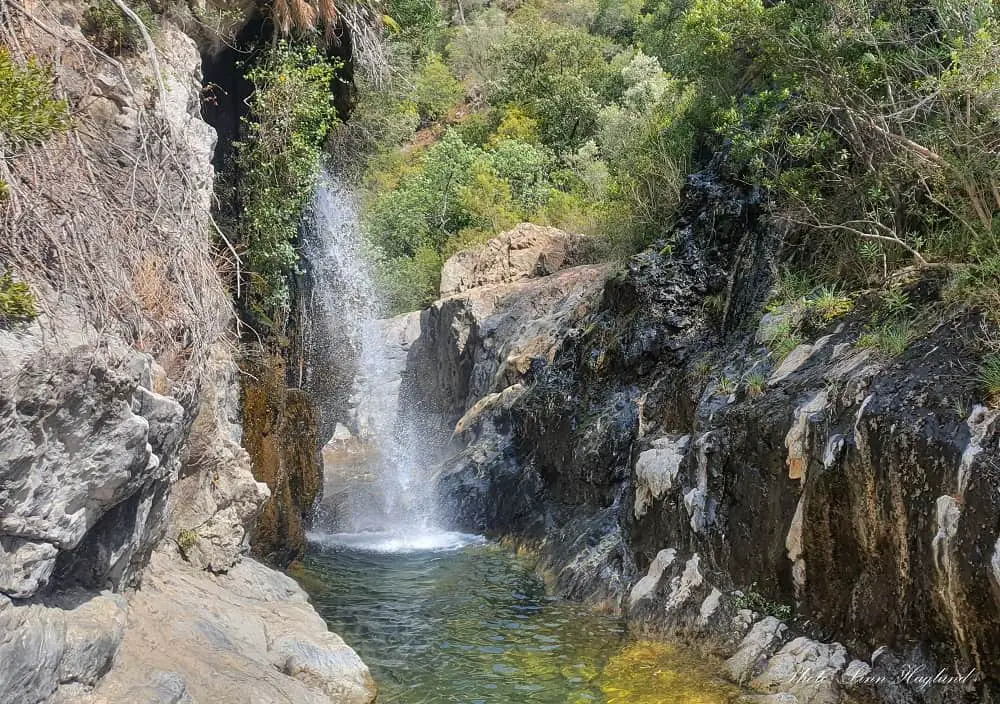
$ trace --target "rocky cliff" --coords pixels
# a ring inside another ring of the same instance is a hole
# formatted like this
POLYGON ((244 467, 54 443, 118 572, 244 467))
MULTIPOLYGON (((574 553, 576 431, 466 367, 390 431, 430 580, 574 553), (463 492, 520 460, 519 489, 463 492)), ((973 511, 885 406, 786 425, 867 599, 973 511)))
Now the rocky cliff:
MULTIPOLYGON (((857 343, 882 304, 875 293, 854 302, 853 309, 805 315, 792 304, 763 315, 774 281, 781 240, 763 214, 758 193, 727 180, 722 165, 690 177, 679 221, 669 238, 610 274, 591 267, 558 270, 529 266, 512 276, 509 242, 496 242, 449 265, 463 271, 456 292, 420 314, 401 375, 404 399, 429 403, 433 421, 425 431, 447 449, 439 480, 440 496, 458 528, 510 537, 536 547, 542 569, 558 592, 625 613, 634 632, 688 640, 725 659, 732 675, 774 702, 997 702, 1000 585, 997 417, 971 372, 979 356, 977 337, 985 322, 975 314, 947 314, 896 358, 857 343), (783 357, 767 343, 794 326, 802 342, 783 357)), ((911 301, 931 307, 941 291, 932 275, 904 283, 911 301)), ((538 239, 524 261, 538 261, 548 244, 538 239)))
POLYGON ((66 99, 74 118, 67 132, 17 154, 5 154, 0 267, 30 285, 42 314, 32 322, 0 324, 0 702, 371 702, 376 691, 365 666, 350 648, 329 631, 292 580, 245 557, 258 516, 272 492, 254 478, 243 442, 239 373, 234 360, 233 313, 226 287, 227 264, 211 218, 215 132, 201 118, 201 53, 212 45, 197 33, 201 46, 180 28, 182 18, 161 17, 152 47, 112 58, 82 35, 84 4, 27 2, 4 8, 4 38, 18 55, 56 65, 54 91, 66 99))

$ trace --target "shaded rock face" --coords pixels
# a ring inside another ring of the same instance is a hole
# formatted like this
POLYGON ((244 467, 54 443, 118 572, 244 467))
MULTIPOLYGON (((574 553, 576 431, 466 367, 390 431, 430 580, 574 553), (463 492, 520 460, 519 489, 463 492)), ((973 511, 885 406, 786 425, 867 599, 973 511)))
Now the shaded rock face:
POLYGON ((216 572, 224 572, 236 564, 249 549, 250 536, 261 509, 271 495, 268 484, 254 480, 249 454, 241 445, 243 433, 239 394, 238 368, 225 348, 216 349, 210 364, 209 382, 203 390, 187 441, 184 466, 171 491, 169 538, 179 545, 184 557, 192 564, 216 572))
POLYGON ((322 467, 319 448, 317 417, 310 396, 304 391, 286 388, 283 360, 278 356, 271 356, 261 360, 245 360, 244 367, 249 377, 243 384, 244 446, 251 457, 254 477, 268 487, 271 497, 264 505, 256 524, 256 532, 252 542, 253 553, 274 564, 286 565, 303 555, 305 548, 305 525, 322 486, 322 467))
MULTIPOLYGON (((759 656, 750 679, 768 697, 788 674, 832 666, 838 683, 816 696, 783 690, 802 701, 834 701, 849 696, 896 702, 998 701, 1000 609, 996 564, 1000 503, 995 413, 976 406, 983 394, 963 368, 975 365, 974 319, 952 319, 891 362, 855 346, 867 315, 862 300, 857 314, 832 322, 779 364, 758 341, 755 323, 768 296, 779 239, 762 218, 756 195, 728 184, 718 169, 691 179, 672 251, 661 245, 632 259, 606 282, 588 312, 557 324, 553 354, 536 357, 517 388, 498 382, 476 398, 475 365, 446 367, 455 374, 453 403, 475 411, 475 424, 462 419, 458 450, 442 467, 439 490, 458 527, 534 540, 560 590, 598 602, 620 604, 637 631, 690 638, 728 658, 740 649, 739 639, 764 618, 765 605, 794 607, 798 620, 776 647, 759 656), (898 680, 913 667, 977 672, 969 681, 928 687, 898 680), (871 678, 859 678, 844 650, 867 660, 882 647, 871 678), (705 312, 705 299, 718 295, 727 302, 720 317, 705 312), (767 380, 762 394, 742 381, 751 373, 767 380), (729 594, 752 587, 752 608, 729 594), (627 606, 635 584, 644 584, 633 609, 627 606), (592 580, 571 579, 581 564, 592 580), (865 681, 860 690, 841 683, 844 679, 865 681), (662 558, 668 548, 675 553, 668 567, 662 558)), ((524 343, 516 330, 507 345, 524 343)))
POLYGON ((153 362, 148 356, 126 351, 119 357, 82 346, 57 357, 44 352, 11 373, 0 397, 0 424, 4 439, 0 447, 0 556, 0 591, 14 598, 32 597, 51 581, 99 589, 121 589, 136 584, 150 552, 163 533, 166 494, 180 467, 179 444, 186 429, 183 408, 174 400, 151 391, 153 362))

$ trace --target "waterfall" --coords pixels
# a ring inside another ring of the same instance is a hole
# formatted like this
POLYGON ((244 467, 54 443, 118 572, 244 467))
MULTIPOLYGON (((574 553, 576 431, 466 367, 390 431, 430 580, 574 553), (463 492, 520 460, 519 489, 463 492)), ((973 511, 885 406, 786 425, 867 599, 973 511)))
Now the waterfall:
POLYGON ((324 450, 325 496, 310 536, 311 541, 390 551, 444 547, 463 542, 463 536, 439 530, 429 474, 432 458, 423 456, 415 428, 419 427, 415 406, 398 397, 406 358, 393 348, 390 333, 394 322, 379 319, 383 308, 371 263, 373 259, 359 228, 359 200, 351 187, 327 170, 318 183, 303 234, 304 253, 310 268, 312 285, 308 311, 308 361, 305 384, 314 393, 330 438, 324 450))

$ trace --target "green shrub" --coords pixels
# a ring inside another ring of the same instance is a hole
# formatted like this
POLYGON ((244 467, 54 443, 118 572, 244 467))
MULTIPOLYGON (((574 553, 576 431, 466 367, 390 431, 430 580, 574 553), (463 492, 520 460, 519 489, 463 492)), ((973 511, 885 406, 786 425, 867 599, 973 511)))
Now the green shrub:
POLYGON ((987 357, 979 368, 979 378, 986 390, 988 399, 991 405, 995 406, 1000 404, 1000 354, 994 354, 987 357))
POLYGON ((462 86, 436 52, 432 52, 426 57, 414 82, 412 98, 424 123, 432 122, 443 117, 458 104, 464 93, 462 86))
POLYGON ((440 283, 441 257, 436 250, 428 246, 422 246, 410 257, 399 257, 380 262, 376 269, 379 286, 389 306, 387 314, 392 315, 420 309, 427 306, 437 298, 440 283))
MULTIPOLYGON (((112 55, 135 53, 144 48, 144 41, 140 30, 134 21, 125 15, 117 5, 109 0, 98 0, 98 2, 87 7, 83 14, 81 28, 85 37, 101 50, 112 55)), ((152 34, 156 24, 156 17, 147 3, 131 1, 127 3, 152 34)))
POLYGON ((792 610, 790 606, 769 600, 757 590, 757 584, 755 583, 741 593, 737 594, 734 604, 737 609, 741 610, 746 609, 768 616, 772 616, 780 620, 788 620, 792 615, 792 610))
POLYGON ((0 47, 0 141, 0 149, 9 155, 16 149, 43 141, 53 134, 67 129, 69 125, 69 110, 66 101, 54 99, 52 92, 52 74, 31 58, 24 66, 17 65, 7 48, 0 47))
POLYGON ((10 273, 7 272, 0 276, 0 324, 7 325, 31 321, 38 316, 37 302, 26 283, 15 281, 10 273))
POLYGON ((877 324, 872 327, 860 337, 857 343, 859 347, 876 350, 889 357, 896 357, 903 353, 915 338, 916 334, 914 323, 907 319, 898 319, 877 324))
POLYGON ((331 83, 334 79, 335 67, 315 46, 281 42, 264 55, 246 75, 255 87, 250 102, 250 117, 244 119, 241 140, 237 145, 238 194, 243 210, 239 225, 241 238, 247 250, 251 284, 247 302, 252 310, 266 319, 288 307, 289 301, 288 277, 295 272, 299 257, 295 247, 302 214, 310 199, 319 173, 323 142, 335 120, 331 83))

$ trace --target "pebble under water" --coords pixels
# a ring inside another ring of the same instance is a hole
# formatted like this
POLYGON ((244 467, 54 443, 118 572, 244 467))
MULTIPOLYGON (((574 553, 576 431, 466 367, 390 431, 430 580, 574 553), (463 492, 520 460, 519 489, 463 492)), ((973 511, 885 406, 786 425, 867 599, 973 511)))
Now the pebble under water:
POLYGON ((546 594, 545 587, 525 563, 507 549, 495 544, 466 544, 445 549, 392 552, 360 549, 356 540, 348 547, 314 541, 303 564, 293 572, 333 631, 339 633, 368 664, 379 687, 378 704, 583 704, 729 704, 739 693, 715 675, 712 666, 699 656, 662 643, 628 641, 622 621, 546 594))

